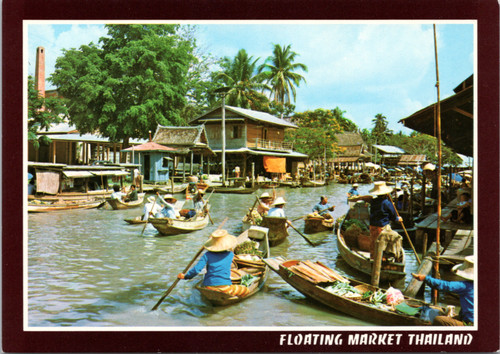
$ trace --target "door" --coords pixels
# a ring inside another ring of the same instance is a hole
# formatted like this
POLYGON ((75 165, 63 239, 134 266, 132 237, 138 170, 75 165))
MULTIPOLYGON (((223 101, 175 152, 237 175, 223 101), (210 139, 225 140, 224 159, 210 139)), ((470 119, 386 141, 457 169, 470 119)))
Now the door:
POLYGON ((144 175, 144 180, 150 181, 150 155, 144 155, 144 175))

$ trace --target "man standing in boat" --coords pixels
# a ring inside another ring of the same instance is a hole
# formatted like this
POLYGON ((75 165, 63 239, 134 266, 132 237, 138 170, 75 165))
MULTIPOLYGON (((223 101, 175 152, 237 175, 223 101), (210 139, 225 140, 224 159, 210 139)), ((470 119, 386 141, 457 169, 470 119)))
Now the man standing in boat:
POLYGON ((328 204, 328 199, 325 195, 320 197, 320 202, 315 205, 312 210, 314 214, 314 212, 316 212, 325 219, 329 220, 333 218, 329 211, 333 211, 335 208, 335 206, 328 204))
POLYGON ((392 188, 387 186, 384 181, 374 182, 374 187, 369 192, 371 195, 360 196, 351 198, 351 201, 363 200, 370 203, 370 235, 371 239, 370 250, 370 258, 374 258, 375 243, 379 236, 383 232, 392 232, 390 225, 390 221, 395 221, 402 222, 402 218, 398 216, 393 204, 389 199, 389 195, 392 191, 392 188))

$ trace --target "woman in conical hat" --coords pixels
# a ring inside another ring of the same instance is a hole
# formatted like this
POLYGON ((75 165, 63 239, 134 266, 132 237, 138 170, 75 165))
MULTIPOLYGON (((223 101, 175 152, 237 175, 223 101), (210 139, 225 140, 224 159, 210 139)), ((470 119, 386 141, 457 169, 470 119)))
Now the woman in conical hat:
POLYGON ((458 294, 461 308, 458 316, 437 316, 434 318, 433 325, 444 326, 457 326, 472 325, 474 321, 474 286, 473 282, 475 278, 474 263, 475 265, 476 260, 474 256, 467 256, 462 264, 458 264, 452 268, 452 272, 459 276, 461 280, 453 281, 445 281, 440 279, 436 279, 428 275, 412 273, 412 276, 419 281, 424 281, 433 288, 440 290, 440 291, 451 292, 458 294))
POLYGON ((272 196, 267 192, 263 192, 259 198, 259 203, 257 207, 257 211, 261 216, 267 214, 276 196, 275 194, 276 194, 275 190, 273 190, 273 196, 272 196))
POLYGON ((219 291, 237 296, 246 296, 249 292, 248 288, 242 285, 232 284, 231 279, 231 266, 234 256, 233 250, 237 243, 237 238, 223 229, 217 229, 210 235, 209 239, 205 242, 204 247, 207 251, 203 255, 194 267, 189 270, 186 274, 181 273, 177 274, 179 279, 191 279, 201 272, 206 267, 207 271, 203 280, 203 286, 213 290, 219 291))

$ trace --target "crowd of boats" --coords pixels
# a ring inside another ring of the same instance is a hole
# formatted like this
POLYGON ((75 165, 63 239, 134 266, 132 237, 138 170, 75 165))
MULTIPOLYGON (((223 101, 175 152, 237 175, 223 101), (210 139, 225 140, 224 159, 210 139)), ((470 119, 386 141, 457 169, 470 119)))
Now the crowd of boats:
MULTIPOLYGON (((283 199, 266 192, 258 196, 253 193, 259 188, 271 191, 284 187, 274 181, 252 186, 232 186, 212 185, 191 177, 188 183, 175 185, 155 186, 149 189, 146 185, 132 202, 110 195, 88 192, 83 195, 72 193, 52 198, 29 198, 28 212, 48 212, 68 209, 105 207, 118 210, 143 207, 135 218, 125 219, 128 224, 146 226, 150 224, 158 231, 157 236, 169 236, 201 230, 213 222, 210 213, 210 200, 212 193, 228 193, 253 194, 255 198, 246 215, 242 216, 242 232, 237 238, 231 270, 231 280, 233 284, 244 284, 248 289, 244 294, 234 295, 202 286, 201 282, 195 286, 205 300, 216 306, 224 306, 244 300, 256 293, 263 287, 270 271, 274 271, 286 282, 304 295, 338 311, 382 325, 430 325, 434 316, 444 313, 445 309, 405 295, 399 290, 391 287, 387 289, 340 275, 337 271, 320 262, 308 260, 287 260, 271 253, 271 248, 281 244, 289 235, 289 228, 295 229, 311 246, 316 246, 307 235, 322 232, 335 232, 339 254, 350 267, 372 276, 375 264, 369 250, 369 204, 362 201, 352 202, 346 215, 336 220, 324 213, 313 212, 293 220, 304 219, 304 231, 299 230, 284 215, 274 216, 266 212, 272 207, 286 203, 283 199), (179 201, 173 196, 181 194, 186 198, 179 201), (168 214, 169 207, 174 214, 168 214), (262 210, 267 201, 268 207, 262 210)), ((425 212, 428 198, 419 196, 421 187, 413 176, 402 175, 384 182, 394 186, 395 207, 408 220, 413 220, 425 212)), ((383 254, 379 271, 380 283, 387 285, 406 277, 404 251, 383 254)), ((336 179, 336 183, 372 183, 372 178, 358 175, 356 180, 336 179)), ((324 185, 327 180, 299 184, 304 188, 324 185)), ((187 267, 186 272, 202 252, 202 247, 187 267)), ((157 304, 156 308, 172 289, 172 286, 157 304)), ((295 188, 298 184, 285 187, 295 188)), ((398 245, 402 250, 401 239, 398 245)))

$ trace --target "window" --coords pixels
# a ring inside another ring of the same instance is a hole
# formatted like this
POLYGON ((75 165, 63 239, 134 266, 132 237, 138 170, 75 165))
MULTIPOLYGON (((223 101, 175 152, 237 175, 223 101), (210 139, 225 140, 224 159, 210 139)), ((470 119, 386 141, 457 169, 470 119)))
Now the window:
POLYGON ((234 139, 238 139, 242 138, 242 133, 243 127, 238 125, 234 125, 233 127, 232 134, 232 138, 234 139))

